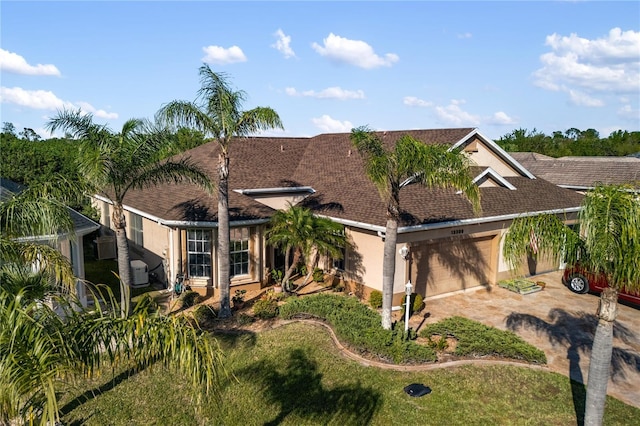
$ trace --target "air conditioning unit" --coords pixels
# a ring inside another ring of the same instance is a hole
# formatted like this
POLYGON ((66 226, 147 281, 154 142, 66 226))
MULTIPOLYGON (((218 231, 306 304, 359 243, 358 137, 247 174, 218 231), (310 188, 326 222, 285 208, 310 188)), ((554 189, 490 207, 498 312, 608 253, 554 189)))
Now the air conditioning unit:
POLYGON ((114 259, 117 257, 115 237, 111 236, 102 236, 94 240, 95 248, 95 255, 98 260, 110 259, 114 259))
POLYGON ((131 287, 143 287, 149 285, 148 270, 147 264, 140 260, 134 260, 129 263, 131 263, 131 277, 132 275, 131 283, 131 287))

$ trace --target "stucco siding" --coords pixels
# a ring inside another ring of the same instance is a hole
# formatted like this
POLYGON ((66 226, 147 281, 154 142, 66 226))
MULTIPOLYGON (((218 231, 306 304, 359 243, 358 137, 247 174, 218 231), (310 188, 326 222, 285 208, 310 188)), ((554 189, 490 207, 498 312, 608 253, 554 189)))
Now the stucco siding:
POLYGON ((473 147, 473 149, 464 149, 469 155, 472 161, 479 166, 490 167, 501 175, 505 177, 520 176, 520 173, 510 165, 498 156, 485 144, 478 138, 476 137, 474 141, 469 144, 468 147, 473 147))

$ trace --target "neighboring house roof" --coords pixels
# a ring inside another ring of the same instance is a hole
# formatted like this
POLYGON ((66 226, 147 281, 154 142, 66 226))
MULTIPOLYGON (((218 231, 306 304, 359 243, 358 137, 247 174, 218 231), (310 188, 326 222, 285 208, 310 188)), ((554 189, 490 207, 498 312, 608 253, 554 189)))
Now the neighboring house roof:
POLYGON ((563 187, 574 189, 588 189, 594 187, 597 182, 608 184, 631 184, 640 189, 640 158, 630 157, 608 157, 570 156, 555 158, 532 152, 512 152, 511 155, 519 162, 536 176, 563 187))
MULTIPOLYGON (((100 228, 100 225, 91 219, 72 209, 67 207, 74 224, 74 231, 77 236, 82 236, 90 233, 100 228)), ((27 188, 26 187, 9 179, 4 178, 0 178, 0 201, 5 201, 14 194, 17 194, 27 188)), ((51 235, 49 236, 32 236, 38 239, 47 239, 55 237, 51 235)))
MULTIPOLYGON (((311 187, 315 191, 302 202, 317 213, 350 223, 366 225, 383 230, 386 222, 386 207, 377 190, 364 173, 363 161, 351 142, 349 133, 336 134, 324 134, 309 138, 284 138, 252 137, 232 142, 230 152, 229 201, 231 221, 267 220, 273 213, 273 209, 237 191, 250 189, 311 187)), ((535 179, 503 151, 498 154, 512 164, 517 176, 495 178, 504 184, 481 188, 483 218, 543 211, 577 208, 582 198, 580 195, 539 179, 535 179)), ((217 193, 209 196, 195 186, 187 184, 170 184, 130 192, 123 202, 127 208, 166 224, 186 226, 209 221, 213 227, 217 219, 217 193)), ((402 227, 446 221, 472 220, 476 217, 469 202, 454 190, 429 190, 418 185, 410 185, 401 191, 402 227)), ((402 135, 408 134, 428 144, 442 143, 455 147, 469 137, 483 137, 471 128, 379 132, 383 139, 391 145, 402 135)), ((213 142, 192 149, 186 153, 216 181, 217 175, 218 144, 213 142)), ((473 173, 478 176, 486 172, 487 167, 473 167, 473 173)), ((491 142, 493 149, 498 146, 491 142)))

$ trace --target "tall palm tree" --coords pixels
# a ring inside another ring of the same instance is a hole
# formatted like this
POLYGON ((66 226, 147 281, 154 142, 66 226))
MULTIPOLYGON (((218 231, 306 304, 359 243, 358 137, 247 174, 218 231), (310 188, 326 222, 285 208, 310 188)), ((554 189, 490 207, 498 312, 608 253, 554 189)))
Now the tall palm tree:
POLYGON ((279 210, 270 218, 270 228, 266 234, 267 241, 274 246, 285 249, 285 271, 282 281, 284 290, 289 292, 289 281, 296 267, 302 259, 306 260, 311 271, 317 263, 320 253, 326 253, 335 258, 341 257, 341 247, 345 247, 346 239, 343 232, 342 226, 327 218, 314 216, 310 209, 304 207, 291 205, 285 210, 279 210))
POLYGON ((386 225, 383 260, 383 291, 382 328, 391 329, 391 314, 395 269, 397 231, 400 218, 400 190, 410 184, 419 184, 429 188, 454 188, 460 190, 471 202, 477 212, 480 208, 480 195, 478 187, 474 184, 469 169, 470 162, 463 152, 452 151, 446 145, 427 145, 407 135, 403 136, 397 140, 393 149, 388 149, 378 135, 364 126, 351 131, 351 141, 364 159, 365 172, 377 188, 382 199, 386 204, 386 225))
POLYGON ((617 314, 619 290, 640 291, 640 221, 640 199, 630 186, 609 186, 596 186, 585 195, 579 215, 580 232, 576 233, 562 222, 557 216, 551 215, 518 218, 513 222, 505 236, 503 252, 513 269, 517 269, 531 247, 541 255, 572 264, 578 261, 587 269, 605 274, 610 285, 601 294, 599 306, 597 311, 598 323, 594 337, 589 368, 585 412, 585 425, 601 425, 603 419, 613 344, 613 327, 617 314))
POLYGON ((228 83, 226 74, 213 72, 208 65, 202 65, 199 70, 201 81, 201 87, 198 92, 198 97, 195 102, 173 101, 163 106, 157 113, 158 120, 180 127, 188 127, 201 132, 207 137, 211 137, 218 143, 220 150, 218 158, 218 263, 221 307, 219 317, 227 317, 231 315, 230 304, 230 241, 228 191, 229 165, 229 150, 232 139, 245 137, 260 131, 283 127, 278 114, 270 107, 258 107, 243 112, 242 106, 246 96, 244 92, 233 90, 228 83))
POLYGON ((148 121, 136 119, 127 120, 119 133, 115 133, 105 126, 95 124, 90 114, 84 115, 79 111, 62 110, 46 124, 52 132, 60 129, 83 141, 79 154, 79 175, 83 177, 90 188, 110 201, 113 207, 112 224, 115 229, 118 261, 118 271, 121 284, 121 311, 123 316, 128 314, 129 308, 131 277, 129 244, 126 233, 126 220, 123 204, 124 199, 130 190, 145 188, 164 183, 188 181, 194 183, 211 192, 212 186, 208 177, 187 157, 173 157, 165 161, 162 156, 171 151, 174 140, 165 130, 154 128, 148 121))
POLYGON ((192 327, 183 316, 167 317, 149 310, 147 305, 141 304, 129 318, 120 318, 114 309, 87 311, 66 289, 76 282, 69 262, 51 247, 36 243, 37 237, 55 238, 57 233, 73 230, 69 212, 50 190, 44 191, 32 187, 18 194, 4 194, 0 202, 0 233, 2 244, 0 263, 0 424, 31 424, 39 419, 42 425, 58 423, 60 408, 58 404, 62 389, 71 379, 92 378, 118 366, 143 368, 161 360, 166 367, 178 370, 191 380, 196 400, 214 389, 222 366, 220 352, 208 337, 192 327), (44 300, 55 300, 56 310, 52 309, 44 300), (36 273, 32 269, 34 261, 40 267, 36 273))

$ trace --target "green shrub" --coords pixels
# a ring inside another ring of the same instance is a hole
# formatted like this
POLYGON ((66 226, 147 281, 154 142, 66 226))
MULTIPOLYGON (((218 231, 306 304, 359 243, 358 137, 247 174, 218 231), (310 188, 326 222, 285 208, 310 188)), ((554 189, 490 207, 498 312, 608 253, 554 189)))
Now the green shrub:
MULTIPOLYGON (((424 308, 423 297, 421 294, 416 293, 412 293, 410 297, 410 303, 411 309, 410 314, 412 315, 419 312, 424 308)), ((405 296, 401 305, 404 313, 406 307, 406 296, 405 296)))
POLYGON ((203 304, 198 306, 194 311, 193 314, 194 319, 201 325, 205 325, 213 321, 217 316, 216 312, 211 306, 203 304))
POLYGON ((323 282, 324 280, 324 271, 320 268, 315 268, 313 272, 313 281, 318 282, 323 282))
POLYGON ((392 330, 386 330, 381 327, 381 318, 379 314, 361 303, 355 298, 332 294, 319 294, 302 298, 294 298, 288 299, 286 304, 280 307, 280 316, 285 319, 306 315, 323 319, 331 325, 339 339, 360 352, 373 354, 385 360, 397 363, 427 362, 436 361, 435 353, 431 348, 417 344, 411 337, 415 337, 415 333, 405 336, 402 322, 392 330))
POLYGON ((412 296, 412 313, 417 313, 421 311, 424 307, 423 297, 421 294, 417 293, 413 293, 412 296))
POLYGON ((434 333, 445 337, 449 335, 454 336, 458 341, 454 354, 462 356, 496 356, 538 363, 546 363, 546 357, 544 352, 529 344, 514 333, 497 329, 462 317, 451 317, 434 324, 429 324, 419 332, 421 337, 430 338, 434 333))
POLYGON ((370 293, 369 298, 369 304, 372 308, 377 309, 381 308, 382 307, 383 299, 383 293, 377 290, 374 290, 370 293))
POLYGON ((267 298, 256 301, 253 306, 253 311, 255 316, 261 319, 270 319, 276 317, 278 313, 278 304, 276 300, 267 298))
POLYGON ((193 306, 203 301, 204 299, 200 294, 196 292, 191 290, 186 290, 180 297, 182 304, 182 308, 188 308, 193 306))

